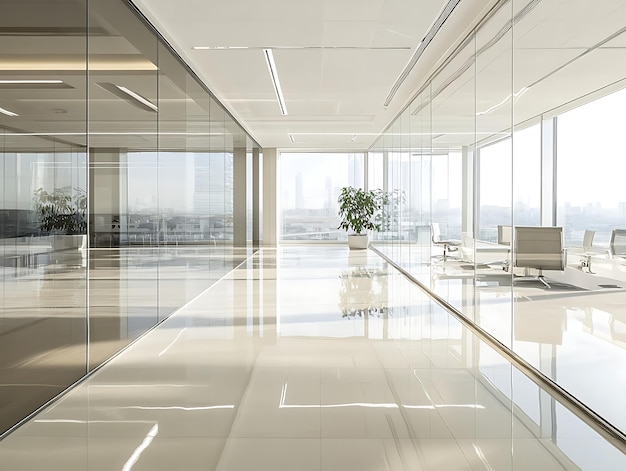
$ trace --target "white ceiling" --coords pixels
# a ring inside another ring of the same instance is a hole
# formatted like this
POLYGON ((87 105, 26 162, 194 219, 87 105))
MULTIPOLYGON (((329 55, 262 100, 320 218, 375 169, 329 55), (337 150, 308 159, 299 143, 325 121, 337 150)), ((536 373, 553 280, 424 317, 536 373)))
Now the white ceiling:
MULTIPOLYGON (((462 0, 415 65, 387 107, 383 104, 446 1, 402 0, 366 0, 278 1, 231 0, 226 6, 207 0, 136 0, 144 13, 258 143, 265 147, 304 150, 367 150, 426 81, 496 0, 462 0), (263 56, 263 48, 272 46, 289 114, 282 117, 263 56), (193 46, 241 47, 245 49, 193 50, 193 46)), ((122 147, 136 150, 230 148, 246 141, 242 131, 232 125, 176 60, 164 51, 139 18, 129 15, 125 1, 91 0, 88 4, 82 0, 6 0, 0 18, 0 69, 2 79, 53 79, 63 81, 59 86, 14 87, 0 84, 0 106, 16 115, 0 114, 0 127, 13 132, 1 135, 4 149, 48 148, 52 142, 85 145, 87 116, 90 147, 122 147), (126 87, 159 106, 159 114, 136 106, 106 88, 112 84, 126 87), (83 33, 88 10, 90 32, 88 45, 83 33), (91 72, 85 81, 87 61, 91 72)), ((511 124, 527 123, 626 86, 626 0, 603 0, 600 5, 583 0, 507 1, 480 29, 464 49, 460 49, 433 80, 423 114, 418 102, 393 126, 393 139, 385 138, 381 145, 412 149, 430 145, 443 149, 456 148, 510 134, 511 124), (511 14, 524 7, 511 31, 511 14), (511 85, 519 96, 511 97, 511 85)))
POLYGON ((449 0, 232 0, 228 2, 205 0, 133 0, 137 7, 155 26, 223 104, 240 122, 262 147, 269 147, 326 150, 367 149, 402 109, 455 41, 460 40, 475 20, 493 1, 466 0, 461 2, 387 106, 385 100, 425 36, 449 0), (272 48, 288 112, 287 117, 281 114, 262 49, 272 48), (242 49, 193 50, 195 46, 242 49))

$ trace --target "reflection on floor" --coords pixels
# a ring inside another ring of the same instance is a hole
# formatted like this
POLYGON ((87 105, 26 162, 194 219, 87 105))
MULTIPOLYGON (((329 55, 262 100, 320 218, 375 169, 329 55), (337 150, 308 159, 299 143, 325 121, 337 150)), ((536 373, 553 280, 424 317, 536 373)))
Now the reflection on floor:
POLYGON ((54 251, 40 247, 24 246, 21 251, 36 250, 40 255, 23 258, 19 265, 4 266, 0 305, 0 434, 73 383, 200 293, 245 259, 249 253, 245 248, 192 246, 182 247, 128 248, 113 250, 91 250, 87 261, 87 252, 78 249, 54 251))
POLYGON ((499 470, 626 469, 626 456, 604 440, 438 306, 420 290, 371 251, 350 252, 342 246, 291 247, 261 251, 152 330, 86 380, 0 442, 0 461, 5 469, 36 470, 249 470, 499 470))
POLYGON ((574 259, 563 272, 544 271, 552 287, 547 288, 537 281, 520 281, 497 265, 473 265, 451 257, 445 262, 430 260, 430 247, 410 245, 392 247, 379 245, 380 250, 395 260, 399 260, 404 269, 499 340, 621 430, 626 431, 626 409, 620 396, 614 392, 626 390, 626 371, 623 367, 626 362, 626 280, 623 271, 626 266, 610 261, 595 261, 592 267, 595 273, 586 273, 574 259))

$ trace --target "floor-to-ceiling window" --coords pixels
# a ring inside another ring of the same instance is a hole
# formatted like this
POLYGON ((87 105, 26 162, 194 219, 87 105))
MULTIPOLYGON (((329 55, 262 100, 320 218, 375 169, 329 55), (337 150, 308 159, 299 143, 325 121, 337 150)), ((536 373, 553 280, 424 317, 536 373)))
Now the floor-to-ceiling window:
POLYGON ((346 240, 347 236, 344 230, 339 229, 338 206, 337 200, 342 187, 347 186, 362 188, 364 184, 364 153, 290 153, 282 152, 279 159, 280 171, 280 194, 282 221, 281 238, 285 241, 295 240, 324 241, 346 240))
POLYGON ((623 178, 626 168, 625 152, 622 133, 623 121, 621 117, 626 106, 626 90, 622 89, 603 97, 581 105, 557 116, 557 163, 558 167, 557 198, 557 222, 564 227, 564 234, 567 245, 581 245, 585 230, 595 230, 594 244, 608 248, 612 229, 626 227, 626 192, 623 188, 623 178))

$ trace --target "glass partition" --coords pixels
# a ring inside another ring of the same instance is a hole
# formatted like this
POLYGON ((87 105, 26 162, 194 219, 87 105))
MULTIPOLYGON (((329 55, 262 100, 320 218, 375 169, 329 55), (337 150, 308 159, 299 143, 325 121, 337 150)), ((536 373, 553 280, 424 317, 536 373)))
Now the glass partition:
POLYGON ((4 54, 0 69, 0 256, 0 268, 0 386, 2 401, 0 409, 0 434, 84 375, 87 368, 87 267, 86 254, 78 248, 85 247, 87 186, 86 117, 86 14, 87 2, 43 3, 26 0, 2 5, 0 47, 4 54), (46 28, 39 28, 32 18, 36 8, 38 17, 46 18, 46 28))
POLYGON ((496 339, 622 430, 626 430, 626 415, 612 391, 626 385, 618 366, 626 359, 624 302, 626 281, 622 238, 626 232, 626 200, 621 189, 620 109, 624 109, 626 78, 623 25, 626 3, 592 4, 579 0, 575 2, 514 0, 498 2, 432 73, 413 100, 371 147, 368 182, 382 181, 405 192, 406 201, 400 208, 400 230, 384 232, 374 246, 496 339), (533 240, 526 250, 517 227, 536 234, 558 233, 562 227, 563 241, 533 240), (402 137, 410 134, 410 144, 406 147, 402 137), (437 226, 440 239, 430 236, 437 226))
MULTIPOLYGON (((103 0, 51 2, 2 2, 0 48, 7 53, 0 58, 0 267, 0 387, 4 403, 0 410, 0 435, 94 369, 209 286, 245 258, 248 249, 233 251, 233 222, 235 218, 233 161, 237 149, 257 146, 153 28, 124 1, 103 0)), ((244 213, 242 231, 249 233, 251 221, 244 213)), ((246 184, 248 166, 244 166, 242 189, 246 184)))

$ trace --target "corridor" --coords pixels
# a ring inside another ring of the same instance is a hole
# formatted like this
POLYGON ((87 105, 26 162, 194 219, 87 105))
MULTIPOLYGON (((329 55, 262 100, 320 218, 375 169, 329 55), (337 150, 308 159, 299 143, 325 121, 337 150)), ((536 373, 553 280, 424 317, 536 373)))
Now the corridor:
POLYGON ((373 251, 350 251, 342 245, 286 246, 276 249, 263 249, 248 259, 0 442, 0 470, 152 470, 362 471, 401 470, 626 470, 625 456, 438 305, 373 251))

